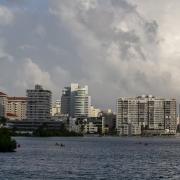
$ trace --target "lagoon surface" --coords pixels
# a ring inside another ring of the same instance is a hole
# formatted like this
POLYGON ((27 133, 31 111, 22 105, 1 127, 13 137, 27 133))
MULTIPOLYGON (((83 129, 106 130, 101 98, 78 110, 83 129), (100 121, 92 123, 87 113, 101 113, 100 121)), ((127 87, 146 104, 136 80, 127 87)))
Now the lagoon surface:
POLYGON ((48 179, 52 180, 56 179, 75 180, 108 180, 113 179, 117 180, 150 179, 148 180, 157 179, 165 179, 180 180, 180 138, 146 138, 136 137, 132 138, 128 137, 127 138, 117 137, 61 137, 39 138, 33 137, 14 137, 14 139, 22 146, 12 153, 0 153, 0 180, 11 180, 15 179, 19 180, 34 179, 32 180, 38 179, 43 180, 48 179), (55 142, 65 144, 65 147, 55 146, 55 142), (143 145, 147 142, 147 146, 143 145), (139 141, 143 144, 138 144, 139 141))

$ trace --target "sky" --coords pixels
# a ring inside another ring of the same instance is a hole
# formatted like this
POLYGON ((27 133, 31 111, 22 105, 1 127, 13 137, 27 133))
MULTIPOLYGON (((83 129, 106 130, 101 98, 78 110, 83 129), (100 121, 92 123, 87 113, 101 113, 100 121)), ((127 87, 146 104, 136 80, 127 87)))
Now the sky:
POLYGON ((180 102, 180 36, 180 25, 179 21, 180 11, 180 0, 174 0, 101 0, 15 0, 0 0, 0 91, 5 93, 9 96, 26 96, 26 89, 34 89, 35 84, 41 84, 44 89, 52 90, 53 96, 53 103, 61 97, 63 87, 70 86, 71 83, 77 83, 82 87, 88 85, 93 107, 103 110, 108 109, 116 110, 116 99, 119 97, 132 97, 149 94, 160 97, 169 98, 176 98, 178 103, 180 102))

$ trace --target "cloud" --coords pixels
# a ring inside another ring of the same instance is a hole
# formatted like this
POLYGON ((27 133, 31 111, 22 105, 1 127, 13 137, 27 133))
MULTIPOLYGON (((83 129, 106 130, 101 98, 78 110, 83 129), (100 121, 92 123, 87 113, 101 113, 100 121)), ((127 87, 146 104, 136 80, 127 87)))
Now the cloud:
POLYGON ((36 48, 37 47, 33 46, 27 44, 23 44, 25 45, 22 45, 16 48, 23 50, 29 49, 33 49, 36 50, 36 48))
POLYGON ((24 0, 2 0, 5 2, 15 4, 20 4, 25 3, 24 0))
POLYGON ((8 25, 12 23, 13 19, 13 12, 9 9, 4 6, 0 6, 0 25, 8 25))
POLYGON ((178 32, 178 18, 176 19, 170 15, 174 9, 178 16, 179 10, 169 3, 169 1, 161 2, 157 1, 157 6, 154 7, 154 2, 147 1, 148 7, 143 1, 121 0, 74 0, 73 1, 62 0, 49 1, 48 11, 42 15, 32 11, 28 6, 23 9, 11 9, 7 7, 0 6, 3 9, 0 15, 0 37, 0 60, 1 64, 0 69, 0 76, 2 77, 0 83, 0 89, 6 89, 8 94, 24 94, 26 88, 34 88, 35 83, 42 84, 44 88, 51 89, 53 93, 53 101, 60 98, 63 87, 68 86, 72 83, 79 83, 80 86, 89 85, 89 93, 92 97, 92 104, 96 107, 103 109, 115 109, 117 97, 127 96, 129 97, 144 94, 152 94, 156 96, 171 97, 176 97, 179 101, 179 94, 180 86, 178 82, 180 77, 180 64, 179 60, 180 54, 179 50, 180 40, 178 32), (6 11, 11 15, 4 16, 6 11), (157 13, 158 9, 162 13, 157 13), (168 16, 165 12, 169 12, 168 16))

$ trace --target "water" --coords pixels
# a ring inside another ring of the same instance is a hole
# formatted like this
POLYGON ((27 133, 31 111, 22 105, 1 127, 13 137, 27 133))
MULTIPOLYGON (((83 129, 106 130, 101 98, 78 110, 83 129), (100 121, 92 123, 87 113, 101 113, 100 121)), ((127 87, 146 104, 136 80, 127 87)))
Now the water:
POLYGON ((108 137, 98 137, 88 138, 78 137, 70 138, 60 137, 46 138, 24 137, 16 137, 17 142, 22 146, 15 151, 17 152, 9 153, 0 153, 0 180, 11 180, 15 179, 22 180, 30 179, 51 180, 57 179, 74 180, 108 180, 112 179, 117 180, 151 179, 180 179, 180 138, 130 138, 108 137), (64 147, 54 146, 55 142, 67 145, 64 147), (144 146, 145 142, 149 145, 144 146), (141 145, 137 144, 142 141, 141 145))

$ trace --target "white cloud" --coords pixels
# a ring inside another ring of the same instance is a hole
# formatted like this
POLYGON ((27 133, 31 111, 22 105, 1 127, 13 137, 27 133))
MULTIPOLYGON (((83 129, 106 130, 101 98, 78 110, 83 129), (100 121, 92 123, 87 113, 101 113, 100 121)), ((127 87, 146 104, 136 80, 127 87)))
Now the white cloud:
POLYGON ((34 46, 27 44, 23 44, 25 45, 22 45, 16 48, 23 50, 30 49, 36 50, 37 48, 34 46))
POLYGON ((0 6, 0 25, 8 25, 12 23, 13 19, 13 14, 12 10, 9 9, 3 6, 0 6))

